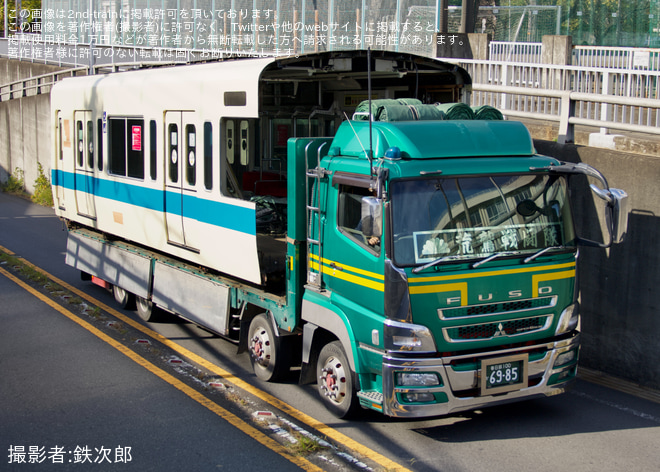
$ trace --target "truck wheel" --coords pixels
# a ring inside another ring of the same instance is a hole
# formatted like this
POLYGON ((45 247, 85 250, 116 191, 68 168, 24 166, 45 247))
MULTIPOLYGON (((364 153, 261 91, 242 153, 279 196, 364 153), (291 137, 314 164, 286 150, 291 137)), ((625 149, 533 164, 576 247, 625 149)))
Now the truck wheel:
POLYGON ((113 295, 116 301, 122 308, 127 310, 131 310, 135 309, 135 296, 118 286, 113 285, 113 295))
POLYGON ((157 313, 158 309, 154 306, 152 301, 136 296, 136 311, 138 315, 143 321, 147 322, 151 322, 155 321, 157 317, 157 313))
POLYGON ((319 355, 317 363, 317 383, 319 392, 324 404, 329 411, 339 418, 348 418, 357 412, 359 404, 356 393, 356 383, 345 353, 339 341, 334 341, 324 346, 319 355))
POLYGON ((282 338, 276 336, 272 324, 266 314, 259 314, 251 322, 248 334, 248 345, 252 367, 255 373, 261 380, 268 381, 275 381, 281 379, 289 370, 289 350, 283 347, 282 338))

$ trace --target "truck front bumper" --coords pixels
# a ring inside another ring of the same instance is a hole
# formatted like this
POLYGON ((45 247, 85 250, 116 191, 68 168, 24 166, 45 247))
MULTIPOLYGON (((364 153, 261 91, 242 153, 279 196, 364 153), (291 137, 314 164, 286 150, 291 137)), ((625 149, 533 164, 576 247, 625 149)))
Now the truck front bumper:
POLYGON ((493 351, 486 353, 458 355, 449 357, 422 358, 388 354, 383 357, 383 413, 392 417, 414 418, 438 416, 526 399, 556 395, 564 392, 576 377, 580 335, 576 332, 571 338, 520 348, 493 351), (490 395, 483 395, 481 388, 481 360, 511 356, 528 352, 529 358, 527 369, 528 386, 512 391, 490 395), (402 385, 401 374, 436 374, 438 379, 438 385, 402 385))

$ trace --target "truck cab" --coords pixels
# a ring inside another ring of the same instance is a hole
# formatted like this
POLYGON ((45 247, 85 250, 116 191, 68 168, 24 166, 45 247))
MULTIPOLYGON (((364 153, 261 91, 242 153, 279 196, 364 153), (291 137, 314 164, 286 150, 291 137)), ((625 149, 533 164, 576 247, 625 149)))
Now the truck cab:
POLYGON ((368 122, 356 120, 342 124, 314 173, 308 228, 308 274, 302 309, 305 332, 303 361, 316 366, 316 381, 329 409, 339 416, 350 415, 358 405, 398 417, 426 417, 563 392, 575 378, 579 353, 579 310, 576 271, 579 245, 586 243, 577 236, 571 210, 569 175, 584 174, 601 179, 612 221, 619 220, 619 204, 626 200, 591 167, 570 165, 536 154, 528 131, 521 123, 502 121, 432 121, 368 122), (327 343, 330 332, 337 340, 327 343))

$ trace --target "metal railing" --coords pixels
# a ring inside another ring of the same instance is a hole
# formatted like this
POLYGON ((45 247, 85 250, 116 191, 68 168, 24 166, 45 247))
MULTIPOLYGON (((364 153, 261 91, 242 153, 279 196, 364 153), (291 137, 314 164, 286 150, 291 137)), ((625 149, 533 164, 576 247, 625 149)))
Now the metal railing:
POLYGON ((572 119, 571 123, 590 123, 606 130, 607 128, 658 134, 656 127, 660 120, 660 72, 641 70, 594 68, 538 64, 529 64, 468 60, 456 60, 458 64, 467 69, 473 79, 471 102, 473 106, 487 104, 497 107, 505 114, 512 116, 542 117, 546 119, 558 121, 560 116, 565 115, 572 119), (570 103, 561 102, 566 93, 571 99, 570 103))
POLYGON ((60 80, 67 77, 72 77, 80 74, 85 75, 88 69, 85 67, 79 67, 31 77, 0 85, 0 102, 4 102, 13 99, 37 95, 44 93, 49 93, 52 86, 60 80))

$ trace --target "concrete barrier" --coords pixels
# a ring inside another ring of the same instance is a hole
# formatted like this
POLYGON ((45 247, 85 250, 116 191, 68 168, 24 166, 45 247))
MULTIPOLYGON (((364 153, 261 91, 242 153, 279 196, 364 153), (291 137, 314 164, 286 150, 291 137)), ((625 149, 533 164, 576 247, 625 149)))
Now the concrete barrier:
MULTIPOLYGON (((630 208, 628 232, 625 242, 606 250, 594 248, 580 248, 578 277, 579 276, 582 319, 583 345, 580 363, 584 366, 635 382, 643 386, 660 389, 660 304, 658 299, 660 280, 660 158, 584 146, 562 145, 553 142, 536 140, 537 152, 571 162, 584 162, 597 168, 607 177, 610 187, 625 189, 629 193, 630 208)), ((577 181, 574 195, 573 206, 577 228, 587 234, 599 226, 593 198, 585 182, 577 181)))

